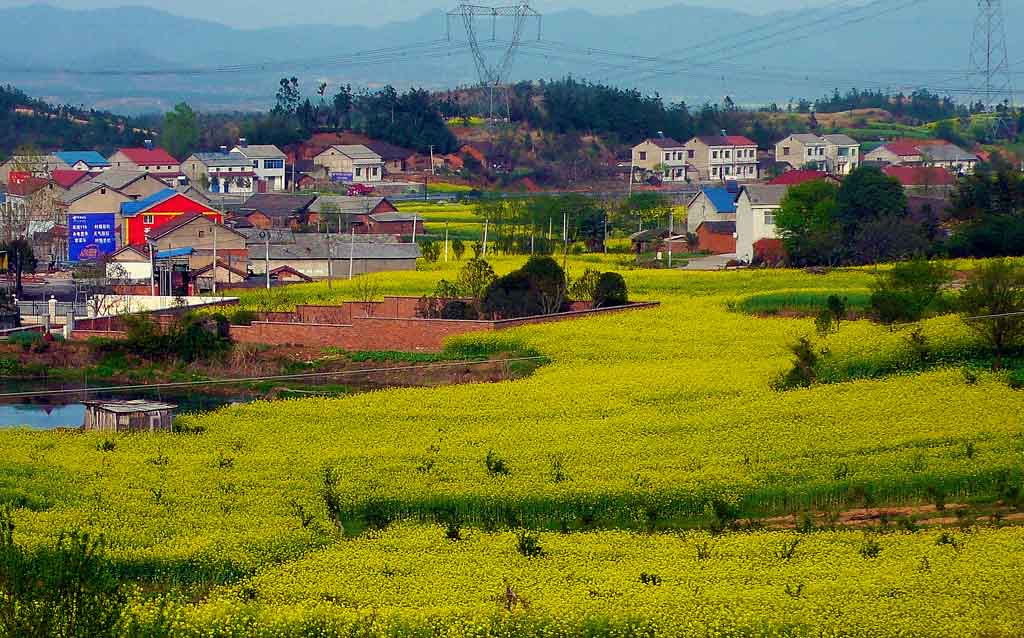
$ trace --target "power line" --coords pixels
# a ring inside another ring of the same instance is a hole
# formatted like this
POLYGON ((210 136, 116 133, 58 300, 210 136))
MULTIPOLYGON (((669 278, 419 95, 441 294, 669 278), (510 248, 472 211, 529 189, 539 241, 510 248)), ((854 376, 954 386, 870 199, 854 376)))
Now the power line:
POLYGON ((323 372, 241 378, 217 379, 198 381, 116 386, 62 390, 53 390, 0 394, 0 400, 75 395, 87 393, 99 393, 140 392, 152 390, 194 387, 208 385, 230 385, 270 381, 281 381, 331 377, 338 377, 362 375, 368 375, 373 373, 417 371, 456 367, 482 365, 492 363, 509 363, 548 360, 546 356, 533 356, 494 360, 449 362, 415 366, 409 366, 330 372, 323 372))

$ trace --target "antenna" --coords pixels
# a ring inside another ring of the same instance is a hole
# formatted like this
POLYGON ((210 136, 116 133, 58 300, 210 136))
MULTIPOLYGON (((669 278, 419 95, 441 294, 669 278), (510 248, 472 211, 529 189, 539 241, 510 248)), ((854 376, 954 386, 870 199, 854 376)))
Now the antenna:
POLYGON ((472 53, 481 85, 487 90, 489 102, 489 122, 494 123, 494 93, 506 79, 522 39, 527 22, 536 20, 538 42, 541 37, 541 14, 536 11, 525 0, 515 5, 509 6, 486 6, 467 4, 461 4, 447 14, 448 39, 451 40, 451 20, 461 18, 472 53), (478 37, 478 19, 490 20, 490 42, 495 44, 486 48, 504 49, 499 59, 492 62, 486 55, 478 37), (506 41, 498 39, 498 19, 510 18, 512 22, 511 40, 506 41))
POLYGON ((1013 94, 1006 41, 1002 0, 978 0, 978 9, 972 43, 970 65, 972 96, 971 111, 980 106, 982 111, 992 115, 990 130, 994 137, 1010 136, 1013 129, 1009 117, 1009 111, 1013 109, 1013 94))

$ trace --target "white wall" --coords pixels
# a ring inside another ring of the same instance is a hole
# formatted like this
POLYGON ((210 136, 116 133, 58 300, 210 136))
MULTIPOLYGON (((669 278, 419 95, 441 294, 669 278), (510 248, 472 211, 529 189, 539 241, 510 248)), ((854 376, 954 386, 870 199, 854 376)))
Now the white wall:
POLYGON ((148 262, 115 262, 107 265, 107 277, 111 279, 120 279, 124 274, 129 279, 134 281, 143 280, 149 281, 151 278, 151 264, 148 262), (124 273, 120 272, 123 267, 124 273))
POLYGON ((737 205, 737 259, 741 261, 750 262, 754 259, 754 244, 761 239, 771 239, 778 238, 776 226, 765 224, 765 215, 778 213, 779 207, 775 206, 752 206, 748 195, 745 191, 741 196, 737 205))
POLYGON ((103 309, 102 316, 114 316, 137 312, 172 309, 178 307, 179 300, 183 300, 186 307, 194 308, 236 300, 237 298, 186 297, 160 296, 110 295, 99 295, 90 299, 89 305, 90 319, 97 308, 103 309))

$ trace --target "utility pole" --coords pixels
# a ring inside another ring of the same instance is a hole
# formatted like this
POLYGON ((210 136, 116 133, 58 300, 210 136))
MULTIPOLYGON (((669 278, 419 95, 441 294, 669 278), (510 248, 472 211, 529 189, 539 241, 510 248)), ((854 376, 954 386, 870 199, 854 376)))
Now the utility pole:
POLYGON ((352 281, 354 274, 354 254, 355 238, 354 225, 351 229, 350 247, 349 270, 348 279, 352 281))
POLYGON ((671 269, 672 267, 673 251, 673 237, 674 221, 673 212, 670 211, 669 216, 669 223, 668 246, 668 268, 671 269))
POLYGON ((446 220, 445 227, 444 252, 444 260, 447 264, 449 260, 449 224, 446 220))
POLYGON ((568 220, 567 213, 563 212, 563 272, 567 267, 568 243, 568 220))
POLYGON ((331 235, 328 227, 328 233, 325 234, 325 240, 327 252, 328 288, 333 289, 333 243, 331 240, 331 235))
POLYGON ((970 76, 973 92, 971 107, 979 103, 986 113, 993 117, 989 123, 994 142, 998 136, 1009 136, 1014 128, 1009 119, 1009 111, 1014 108, 1011 74, 1007 50, 1002 0, 977 0, 977 12, 970 58, 970 76))
POLYGON ((429 147, 430 151, 430 174, 435 176, 434 161, 434 151, 435 145, 431 144, 429 147))
POLYGON ((213 231, 212 277, 212 293, 215 297, 217 293, 217 238, 217 224, 214 222, 213 231))
POLYGON ((482 254, 485 259, 487 255, 488 241, 489 219, 485 219, 484 233, 483 238, 483 247, 482 254))
POLYGON ((149 246, 151 269, 151 296, 156 297, 156 282, 155 259, 156 245, 148 240, 147 245, 149 246))
POLYGON ((263 231, 266 233, 265 240, 265 270, 266 288, 269 292, 271 290, 270 259, 270 231, 263 231))

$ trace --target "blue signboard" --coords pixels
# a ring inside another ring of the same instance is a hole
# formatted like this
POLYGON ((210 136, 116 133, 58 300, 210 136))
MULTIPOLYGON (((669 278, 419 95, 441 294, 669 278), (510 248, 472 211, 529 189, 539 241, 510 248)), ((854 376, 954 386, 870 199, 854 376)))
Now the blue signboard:
POLYGON ((110 213, 69 214, 69 262, 97 260, 116 251, 117 245, 115 222, 115 215, 110 213))
POLYGON ((335 172, 330 174, 331 181, 336 183, 341 182, 353 182, 353 174, 348 172, 335 172))

